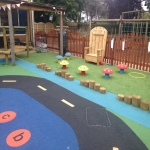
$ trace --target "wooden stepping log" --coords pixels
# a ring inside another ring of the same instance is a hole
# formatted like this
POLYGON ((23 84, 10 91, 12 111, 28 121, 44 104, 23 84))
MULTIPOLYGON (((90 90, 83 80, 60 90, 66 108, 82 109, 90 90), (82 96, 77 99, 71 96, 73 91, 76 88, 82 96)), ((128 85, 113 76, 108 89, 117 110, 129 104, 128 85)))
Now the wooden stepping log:
POLYGON ((74 77, 73 76, 69 76, 68 79, 69 81, 73 81, 74 79, 74 77))
POLYGON ((149 102, 145 100, 141 100, 140 104, 140 108, 143 110, 149 110, 149 105, 150 103, 149 102))
POLYGON ((70 75, 70 73, 65 73, 65 77, 67 80, 70 75))
POLYGON ((49 68, 48 66, 44 66, 43 68, 46 72, 48 67, 49 68))
POLYGON ((46 66, 46 63, 41 63, 41 69, 44 69, 44 66, 46 66))
POLYGON ((100 84, 96 83, 95 85, 94 83, 94 89, 95 91, 99 91, 100 87, 100 84))
POLYGON ((89 80, 86 80, 84 83, 85 88, 86 87, 89 87, 89 80))
POLYGON ((81 80, 80 83, 80 85, 84 86, 85 80, 81 80))
POLYGON ((40 64, 39 63, 38 68, 42 68, 42 65, 40 64))
POLYGON ((140 106, 141 98, 141 97, 137 95, 133 95, 132 100, 132 105, 136 107, 139 107, 140 106))
POLYGON ((58 71, 55 71, 55 75, 58 75, 58 71))
POLYGON ((61 76, 61 71, 58 71, 58 76, 61 76))
POLYGON ((52 69, 48 67, 46 70, 48 72, 52 71, 50 70, 52 69))
POLYGON ((132 102, 132 96, 130 95, 125 95, 124 100, 125 103, 127 104, 131 104, 132 102))
POLYGON ((61 77, 65 78, 65 76, 66 70, 62 70, 61 75, 61 77))
POLYGON ((105 94, 106 92, 106 88, 102 87, 100 87, 99 91, 101 94, 105 94))
POLYGON ((117 100, 118 99, 120 101, 124 101, 124 97, 126 97, 122 94, 118 94, 117 100))
POLYGON ((89 80, 89 87, 90 89, 94 89, 94 87, 95 81, 93 80, 89 80))
POLYGON ((38 69, 40 64, 35 65, 37 66, 38 69))

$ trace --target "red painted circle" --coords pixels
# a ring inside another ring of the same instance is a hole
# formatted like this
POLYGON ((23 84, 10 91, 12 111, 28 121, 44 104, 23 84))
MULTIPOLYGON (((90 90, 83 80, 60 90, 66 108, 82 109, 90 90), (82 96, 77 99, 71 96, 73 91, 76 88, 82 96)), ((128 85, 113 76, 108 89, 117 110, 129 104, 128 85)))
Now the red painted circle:
POLYGON ((12 111, 4 111, 6 112, 2 112, 0 115, 0 123, 4 123, 8 122, 12 120, 16 117, 16 113, 12 111))
POLYGON ((17 130, 16 130, 12 132, 7 136, 6 141, 7 144, 12 147, 18 147, 24 144, 29 141, 29 140, 31 136, 31 134, 29 130, 23 129, 19 129, 17 130))

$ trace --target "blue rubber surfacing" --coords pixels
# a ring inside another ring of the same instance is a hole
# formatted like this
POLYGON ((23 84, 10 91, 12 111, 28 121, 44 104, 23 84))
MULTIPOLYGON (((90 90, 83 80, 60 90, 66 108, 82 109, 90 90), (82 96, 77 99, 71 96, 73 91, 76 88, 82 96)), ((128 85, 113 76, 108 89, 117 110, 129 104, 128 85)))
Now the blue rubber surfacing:
POLYGON ((0 108, 0 112, 11 111, 13 111, 17 113, 16 118, 9 122, 3 123, 0 124, 0 147, 4 150, 20 149, 23 150, 39 150, 37 149, 45 150, 49 150, 51 149, 56 150, 60 150, 60 148, 63 150, 71 149, 74 150, 79 150, 78 143, 76 136, 70 125, 63 120, 43 105, 38 102, 34 99, 22 91, 17 89, 6 88, 2 88, 1 87, 0 92, 1 97, 0 102, 1 107, 0 108), (17 129, 26 129, 31 132, 31 137, 28 142, 20 147, 11 147, 6 144, 6 139, 9 134, 15 130, 19 130, 17 129))
POLYGON ((109 110, 114 112, 125 117, 142 125, 146 127, 150 128, 150 114, 148 111, 144 111, 138 108, 131 106, 133 105, 128 105, 123 102, 117 100, 117 95, 114 94, 109 92, 106 92, 106 94, 100 94, 100 93, 85 87, 81 86, 80 85, 80 81, 77 80, 69 81, 65 79, 58 76, 56 76, 54 71, 48 72, 47 72, 36 67, 36 64, 31 63, 24 60, 16 60, 16 64, 25 69, 39 76, 59 85, 68 90, 86 99, 104 107, 109 110))

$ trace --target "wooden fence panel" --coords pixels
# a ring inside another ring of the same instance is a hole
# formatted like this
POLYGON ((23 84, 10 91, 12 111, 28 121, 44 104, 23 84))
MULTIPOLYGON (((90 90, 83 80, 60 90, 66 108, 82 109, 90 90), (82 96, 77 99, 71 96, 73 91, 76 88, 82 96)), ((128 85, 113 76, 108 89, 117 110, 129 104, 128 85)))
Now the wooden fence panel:
POLYGON ((49 30, 47 34, 47 42, 48 48, 49 48, 53 51, 57 51, 55 50, 59 51, 58 40, 58 31, 54 30, 49 30))
MULTIPOLYGON (((105 54, 104 58, 104 62, 111 64, 113 62, 114 65, 117 65, 121 63, 125 63, 130 68, 137 69, 150 72, 150 51, 148 54, 148 38, 138 34, 125 34, 127 35, 122 35, 122 37, 118 37, 115 39, 113 51, 111 48, 111 38, 109 35, 107 38, 105 54), (125 40, 125 48, 126 49, 122 50, 122 41, 125 40)), ((68 31, 67 34, 67 51, 71 53, 75 56, 84 58, 84 47, 88 47, 89 45, 89 35, 85 37, 83 36, 78 32, 72 31, 68 31)), ((47 42, 48 46, 50 49, 59 50, 58 41, 58 32, 55 30, 49 30, 47 34, 47 42)))

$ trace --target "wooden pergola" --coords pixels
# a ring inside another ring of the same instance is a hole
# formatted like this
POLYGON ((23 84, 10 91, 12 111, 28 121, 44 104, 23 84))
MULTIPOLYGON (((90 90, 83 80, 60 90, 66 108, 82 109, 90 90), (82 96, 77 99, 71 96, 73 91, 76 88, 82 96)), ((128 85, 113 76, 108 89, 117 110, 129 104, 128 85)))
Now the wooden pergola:
MULTIPOLYGON (((20 4, 20 6, 15 5, 17 6, 14 8, 10 7, 10 9, 6 8, 5 12, 6 11, 8 11, 8 19, 9 25, 10 41, 11 51, 12 65, 15 65, 15 60, 14 43, 14 35, 13 31, 12 16, 11 9, 18 9, 25 10, 27 11, 27 15, 29 15, 29 12, 34 11, 41 11, 52 12, 56 12, 60 14, 60 54, 63 55, 63 15, 65 11, 65 8, 60 6, 55 6, 50 4, 46 4, 34 2, 23 1, 19 0, 0 0, 0 7, 3 6, 10 4, 12 6, 14 4, 20 4)), ((28 19, 28 26, 32 25, 31 24, 30 19, 28 19)), ((33 17, 32 19, 34 19, 33 17)))

